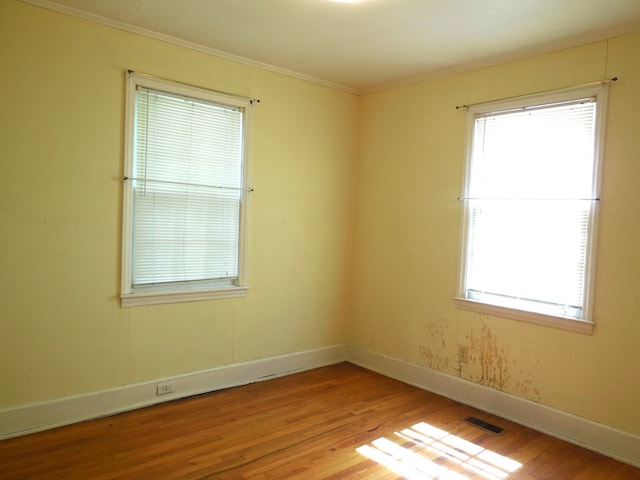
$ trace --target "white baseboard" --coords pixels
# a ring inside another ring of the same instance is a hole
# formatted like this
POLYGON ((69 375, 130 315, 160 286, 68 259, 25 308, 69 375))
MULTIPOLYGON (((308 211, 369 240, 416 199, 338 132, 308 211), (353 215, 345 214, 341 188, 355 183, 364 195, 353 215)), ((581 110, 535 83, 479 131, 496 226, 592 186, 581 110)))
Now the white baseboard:
POLYGON ((26 434, 131 410, 176 399, 269 379, 340 362, 347 360, 347 345, 339 345, 329 347, 225 366, 204 371, 191 373, 87 394, 0 410, 0 440, 26 434), (162 396, 156 396, 156 387, 157 383, 172 383, 173 392, 162 396))
POLYGON ((0 410, 0 440, 114 414, 176 399, 269 379, 340 362, 347 361, 387 376, 460 402, 553 436, 601 453, 640 468, 640 436, 635 435, 468 381, 409 363, 355 346, 338 345, 329 347, 225 366, 203 371, 66 398, 0 410), (157 383, 171 383, 174 391, 168 395, 156 396, 157 383))
POLYGON ((348 358, 350 362, 381 374, 468 405, 555 437, 600 453, 632 465, 640 467, 640 436, 619 430, 546 406, 465 380, 396 359, 355 346, 349 346, 348 358))

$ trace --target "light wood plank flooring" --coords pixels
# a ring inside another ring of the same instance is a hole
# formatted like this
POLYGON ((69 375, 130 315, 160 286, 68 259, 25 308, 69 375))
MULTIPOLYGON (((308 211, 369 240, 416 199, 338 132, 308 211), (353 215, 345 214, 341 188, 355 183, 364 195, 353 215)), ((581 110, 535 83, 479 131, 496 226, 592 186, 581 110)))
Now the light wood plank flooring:
POLYGON ((352 479, 531 480, 570 479, 593 480, 640 480, 640 470, 461 404, 345 363, 267 381, 190 398, 0 442, 0 479, 68 479, 91 480, 122 479, 352 479), (462 421, 471 415, 506 429, 502 435, 495 435, 462 421))

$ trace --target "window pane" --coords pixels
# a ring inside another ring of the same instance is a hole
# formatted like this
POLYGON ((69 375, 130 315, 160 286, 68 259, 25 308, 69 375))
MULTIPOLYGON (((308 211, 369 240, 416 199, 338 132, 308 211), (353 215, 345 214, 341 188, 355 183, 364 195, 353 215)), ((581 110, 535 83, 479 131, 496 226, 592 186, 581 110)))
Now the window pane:
POLYGON ((596 115, 599 107, 597 94, 602 87, 594 87, 583 97, 570 98, 571 92, 562 102, 516 105, 504 102, 504 110, 485 111, 479 108, 473 119, 473 131, 465 195, 467 234, 461 294, 466 298, 504 307, 583 319, 585 315, 586 287, 589 274, 589 255, 597 188, 596 115))
POLYGON ((133 273, 134 285, 222 278, 235 278, 237 274, 239 214, 240 200, 238 194, 225 194, 198 187, 178 186, 136 182, 134 202, 135 215, 134 226, 134 254, 133 273))
POLYGON ((242 113, 236 109, 213 105, 179 97, 171 97, 165 94, 142 90, 137 93, 137 103, 135 177, 186 183, 202 183, 239 189, 242 185, 241 159, 242 153, 242 113))
POLYGON ((586 240, 590 202, 580 201, 514 201, 510 202, 478 201, 471 206, 471 232, 472 240, 468 266, 467 289, 472 291, 581 308, 583 301, 584 275, 586 256, 586 240))
POLYGON ((524 110, 510 113, 483 116, 475 121, 472 179, 469 192, 471 197, 528 198, 590 198, 593 190, 595 102, 589 102, 580 104, 555 106, 531 111, 524 110))
POLYGON ((132 286, 141 286, 168 283, 223 279, 233 283, 238 275, 239 224, 242 195, 242 155, 243 149, 242 112, 235 108, 144 89, 136 91, 136 109, 133 194, 132 257, 132 286))

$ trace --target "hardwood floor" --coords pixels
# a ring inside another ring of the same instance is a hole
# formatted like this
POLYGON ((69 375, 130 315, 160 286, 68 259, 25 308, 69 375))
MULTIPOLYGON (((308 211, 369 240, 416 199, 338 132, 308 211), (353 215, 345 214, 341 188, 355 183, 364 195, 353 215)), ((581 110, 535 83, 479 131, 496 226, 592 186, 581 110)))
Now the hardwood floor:
POLYGON ((461 404, 345 363, 267 381, 190 398, 0 442, 0 479, 78 479, 82 480, 131 479, 369 479, 423 479, 548 480, 552 479, 617 480, 640 479, 640 470, 461 404), (464 421, 470 415, 506 429, 502 436, 489 433, 464 421))

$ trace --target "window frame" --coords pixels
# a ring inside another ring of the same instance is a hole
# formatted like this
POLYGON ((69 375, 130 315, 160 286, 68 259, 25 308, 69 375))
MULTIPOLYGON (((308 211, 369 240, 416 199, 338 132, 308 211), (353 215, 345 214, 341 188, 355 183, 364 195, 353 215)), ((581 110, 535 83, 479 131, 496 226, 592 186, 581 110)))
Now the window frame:
POLYGON ((250 172, 252 110, 253 100, 129 71, 126 80, 123 198, 121 272, 121 289, 120 298, 122 307, 197 301, 215 299, 245 297, 248 290, 247 274, 248 218, 249 214, 250 172), (198 286, 198 282, 179 282, 153 287, 139 287, 135 290, 132 284, 134 193, 132 180, 134 164, 136 105, 136 92, 139 87, 202 101, 215 103, 241 109, 243 114, 242 177, 242 193, 240 202, 238 244, 238 265, 237 280, 234 285, 214 286, 198 286))
POLYGON ((595 281, 597 238, 600 204, 600 189, 602 174, 608 90, 608 82, 596 82, 592 84, 478 104, 467 107, 465 162, 463 185, 463 194, 460 198, 462 206, 462 221, 457 290, 454 299, 456 306, 460 309, 557 328, 583 334, 592 334, 595 324, 593 318, 593 303, 595 291, 595 281), (587 234, 587 245, 584 280, 584 296, 582 308, 582 319, 509 307, 494 304, 466 297, 466 279, 469 256, 471 209, 468 201, 471 178, 476 114, 482 114, 567 101, 594 96, 596 100, 596 116, 594 128, 594 161, 592 197, 587 234))

